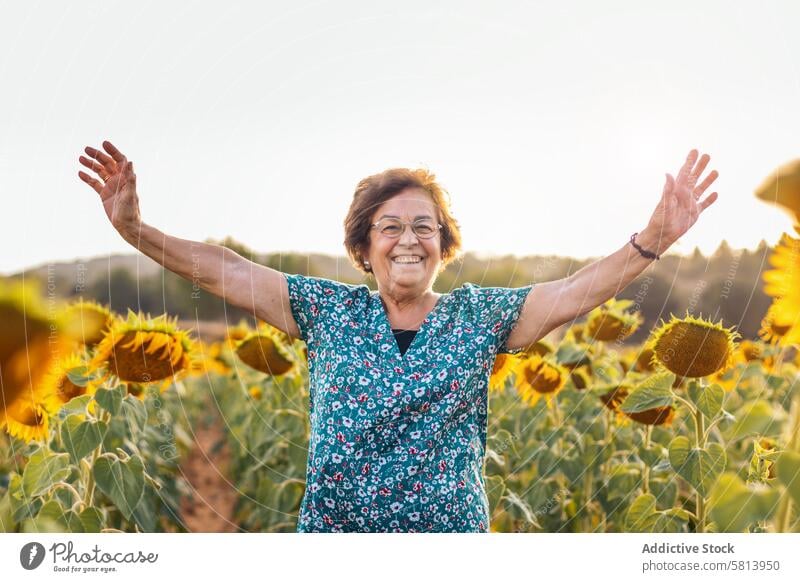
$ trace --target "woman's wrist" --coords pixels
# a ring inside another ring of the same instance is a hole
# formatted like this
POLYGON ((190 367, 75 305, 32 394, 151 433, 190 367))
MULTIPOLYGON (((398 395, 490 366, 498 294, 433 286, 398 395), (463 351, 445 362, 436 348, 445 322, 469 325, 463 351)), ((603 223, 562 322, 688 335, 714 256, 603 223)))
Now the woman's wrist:
POLYGON ((117 228, 117 230, 124 240, 130 244, 135 245, 138 243, 143 231, 147 227, 143 222, 127 225, 117 228))
POLYGON ((659 256, 668 249, 671 244, 665 238, 662 233, 656 231, 647 226, 646 228, 635 235, 635 243, 645 250, 653 253, 659 256))

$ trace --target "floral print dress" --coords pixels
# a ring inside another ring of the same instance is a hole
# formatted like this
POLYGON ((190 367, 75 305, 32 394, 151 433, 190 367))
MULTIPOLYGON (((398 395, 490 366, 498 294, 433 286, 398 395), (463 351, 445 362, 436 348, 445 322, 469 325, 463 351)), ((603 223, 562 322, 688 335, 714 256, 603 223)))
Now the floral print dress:
POLYGON ((497 352, 513 353, 504 346, 533 284, 521 288, 481 287, 468 283, 441 297, 421 325, 405 354, 401 355, 379 294, 364 285, 349 285, 322 278, 285 274, 292 312, 308 351, 311 427, 305 491, 298 518, 297 532, 488 532, 489 510, 483 474, 487 425, 488 382, 497 352))

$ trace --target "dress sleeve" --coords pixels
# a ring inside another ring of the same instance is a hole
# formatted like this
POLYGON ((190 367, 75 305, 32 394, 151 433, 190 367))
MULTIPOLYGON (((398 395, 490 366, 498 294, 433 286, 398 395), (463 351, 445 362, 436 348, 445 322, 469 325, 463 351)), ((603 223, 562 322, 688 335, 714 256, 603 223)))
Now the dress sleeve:
POLYGON ((526 299, 534 286, 534 284, 516 288, 494 287, 478 287, 467 283, 470 299, 476 319, 488 335, 494 353, 506 353, 515 354, 521 352, 523 348, 511 350, 507 348, 506 343, 519 318, 526 299))
POLYGON ((325 326, 336 326, 341 321, 343 312, 347 311, 353 301, 353 293, 356 287, 324 278, 284 273, 288 287, 290 308, 301 334, 301 338, 308 344, 325 334, 325 326))

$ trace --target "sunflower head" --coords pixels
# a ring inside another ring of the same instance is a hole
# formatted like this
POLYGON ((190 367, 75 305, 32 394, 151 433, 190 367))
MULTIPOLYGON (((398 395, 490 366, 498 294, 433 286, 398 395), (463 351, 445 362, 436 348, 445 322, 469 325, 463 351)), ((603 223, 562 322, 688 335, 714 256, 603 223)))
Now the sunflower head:
POLYGON ((546 398, 548 405, 555 394, 562 389, 565 384, 567 376, 567 370, 549 358, 537 354, 520 360, 515 368, 516 376, 515 384, 518 392, 526 402, 532 406, 542 397, 546 398))
POLYGON ((7 433, 26 442, 38 441, 46 442, 48 438, 49 422, 46 410, 39 404, 24 398, 20 398, 8 406, 0 415, 0 428, 5 427, 7 433))
POLYGON ((165 314, 154 318, 130 311, 126 320, 115 323, 98 345, 91 366, 99 368, 105 366, 109 372, 125 382, 132 382, 145 385, 163 381, 167 384, 175 378, 189 369, 195 350, 195 344, 187 331, 180 330, 177 325, 177 318, 169 319, 165 314))
POLYGON ((605 341, 621 340, 634 333, 641 323, 641 316, 638 312, 630 313, 625 310, 635 302, 628 300, 617 300, 613 298, 592 310, 589 314, 586 326, 586 334, 596 340, 605 341))
POLYGON ((731 365, 735 348, 734 340, 740 335, 731 328, 725 328, 720 324, 694 317, 687 313, 684 318, 676 318, 673 313, 671 320, 661 326, 654 332, 650 342, 653 348, 658 363, 677 375, 685 377, 699 377, 708 376, 731 365))
POLYGON ((501 353, 496 356, 490 377, 489 384, 489 392, 498 392, 502 391, 505 385, 507 378, 512 374, 514 369, 521 359, 518 356, 505 353, 501 353))
POLYGON ((776 169, 762 181, 755 191, 756 197, 766 202, 776 204, 781 206, 794 216, 796 221, 800 223, 800 159, 795 159, 784 164, 776 169))
POLYGON ((637 352, 636 359, 634 365, 634 369, 639 372, 653 372, 656 368, 656 364, 654 360, 655 353, 651 346, 646 346, 637 352))
POLYGON ((56 414, 62 406, 74 398, 86 394, 92 394, 96 391, 97 385, 92 379, 84 384, 80 381, 73 382, 75 375, 80 376, 84 375, 87 370, 84 362, 78 354, 73 353, 54 362, 40 384, 36 388, 37 396, 36 400, 41 402, 47 411, 52 414, 56 414))
POLYGON ((54 360, 70 349, 69 342, 64 340, 56 320, 49 319, 40 299, 40 285, 27 281, 23 283, 0 278, 0 364, 0 427, 5 424, 4 410, 19 400, 24 400, 28 406, 21 402, 14 408, 16 416, 30 416, 26 410, 37 411, 33 404, 37 387, 54 360))
POLYGON ((93 301, 86 301, 82 299, 67 306, 60 315, 63 333, 70 338, 89 347, 93 346, 100 342, 105 334, 114 323, 115 317, 109 309, 93 301))
POLYGON ((585 339, 585 324, 578 323, 572 325, 566 332, 564 338, 565 340, 569 340, 575 343, 582 343, 585 339))
POLYGON ((633 421, 642 424, 655 426, 664 425, 668 426, 672 423, 675 413, 675 407, 669 406, 657 407, 639 412, 633 413, 621 412, 620 406, 628 396, 631 388, 623 383, 612 387, 599 395, 599 398, 608 409, 633 421))
POLYGON ((548 340, 540 339, 529 346, 519 355, 526 356, 539 355, 544 356, 555 352, 555 348, 548 340))
POLYGON ((196 341, 197 350, 195 356, 190 363, 189 376, 204 376, 210 373, 225 375, 230 372, 230 368, 222 355, 222 343, 218 341, 209 344, 202 341, 196 341))
POLYGON ((785 345, 788 334, 793 329, 797 315, 787 312, 784 308, 784 302, 780 299, 776 299, 770 306, 761 322, 761 326, 758 334, 760 338, 772 345, 785 345))
POLYGON ((576 369, 572 370, 569 370, 569 375, 576 390, 585 390, 589 385, 591 380, 588 372, 584 369, 576 369))
POLYGON ((240 360, 254 369, 269 375, 278 376, 285 374, 294 367, 295 361, 293 356, 287 345, 288 336, 276 329, 266 325, 261 325, 257 331, 252 331, 236 344, 235 351, 240 360))
POLYGON ((225 342, 233 349, 235 349, 236 345, 248 336, 253 331, 244 319, 241 319, 239 323, 236 326, 228 327, 225 336, 225 342))
POLYGON ((261 399, 263 395, 263 391, 260 385, 255 384, 248 388, 248 393, 251 398, 255 400, 261 399))

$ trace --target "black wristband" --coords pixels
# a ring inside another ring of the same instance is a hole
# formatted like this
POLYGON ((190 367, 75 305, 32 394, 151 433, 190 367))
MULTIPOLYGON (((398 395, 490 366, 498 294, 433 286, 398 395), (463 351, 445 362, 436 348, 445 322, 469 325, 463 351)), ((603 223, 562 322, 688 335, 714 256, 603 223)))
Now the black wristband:
POLYGON ((638 232, 633 233, 630 238, 630 242, 640 253, 640 254, 646 258, 660 260, 660 257, 655 253, 644 249, 634 241, 635 237, 638 233, 638 232))

